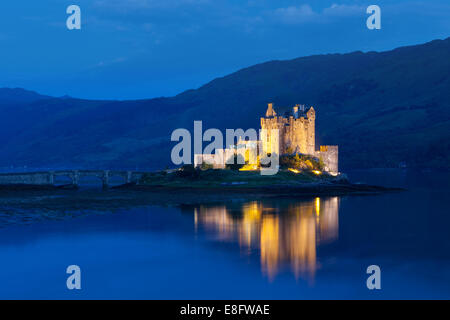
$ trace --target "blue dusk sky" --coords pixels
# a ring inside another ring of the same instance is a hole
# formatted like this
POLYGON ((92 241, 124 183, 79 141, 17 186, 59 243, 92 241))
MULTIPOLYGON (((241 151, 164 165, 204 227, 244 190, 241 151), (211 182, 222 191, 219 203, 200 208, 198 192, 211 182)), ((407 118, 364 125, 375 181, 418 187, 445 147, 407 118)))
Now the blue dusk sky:
POLYGON ((389 50, 401 46, 421 43, 450 36, 450 2, 446 0, 330 1, 324 0, 295 1, 287 0, 67 0, 17 1, 3 1, 0 10, 0 87, 20 87, 55 96, 69 95, 76 97, 96 99, 135 99, 174 95, 188 89, 196 88, 209 81, 248 66, 274 59, 288 59, 315 54, 389 50), (68 30, 66 26, 66 8, 73 3, 81 7, 82 30, 68 30), (366 26, 366 8, 372 4, 380 5, 382 14, 380 30, 368 30, 366 26))

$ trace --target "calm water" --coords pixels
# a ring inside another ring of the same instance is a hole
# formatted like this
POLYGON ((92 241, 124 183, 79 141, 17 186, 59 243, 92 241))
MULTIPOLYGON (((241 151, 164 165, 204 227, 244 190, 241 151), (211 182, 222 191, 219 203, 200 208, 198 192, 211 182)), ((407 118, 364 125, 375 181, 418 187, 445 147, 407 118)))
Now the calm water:
POLYGON ((385 185, 408 187, 408 192, 375 196, 316 198, 299 200, 293 199, 242 202, 236 201, 204 205, 176 207, 153 207, 129 209, 109 214, 91 214, 60 221, 47 221, 24 225, 4 226, 0 230, 0 298, 69 298, 230 299, 235 299, 390 298, 450 298, 450 174, 375 170, 349 173, 351 180, 385 185), (70 291, 66 289, 66 267, 72 264, 80 265, 82 274, 82 291, 70 291), (373 264, 381 266, 381 291, 369 291, 366 286, 366 267, 373 264))

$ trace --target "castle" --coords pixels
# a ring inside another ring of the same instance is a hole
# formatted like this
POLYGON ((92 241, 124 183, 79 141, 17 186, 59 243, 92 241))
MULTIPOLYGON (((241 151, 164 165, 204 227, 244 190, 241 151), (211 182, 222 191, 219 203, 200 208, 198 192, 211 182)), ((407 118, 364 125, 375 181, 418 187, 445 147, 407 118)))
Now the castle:
POLYGON ((240 137, 236 146, 230 146, 225 149, 216 149, 214 154, 194 154, 194 166, 199 166, 203 162, 213 164, 215 169, 225 168, 228 159, 232 159, 236 155, 241 155, 245 161, 253 164, 257 162, 257 151, 259 150, 261 154, 275 154, 280 155, 297 153, 312 156, 318 159, 321 159, 324 165, 324 170, 331 173, 338 173, 338 146, 325 145, 316 150, 315 139, 315 123, 316 117, 314 107, 307 108, 303 105, 295 105, 290 112, 285 113, 284 116, 279 116, 274 109, 273 104, 269 102, 265 117, 261 117, 261 133, 260 140, 245 140, 240 137))
POLYGON ((266 129, 266 135, 261 139, 262 149, 264 153, 270 153, 274 152, 281 155, 286 154, 299 153, 313 156, 323 160, 325 167, 325 171, 334 172, 338 172, 338 146, 321 146, 316 151, 315 138, 315 125, 316 115, 313 107, 305 108, 305 105, 296 105, 292 108, 292 112, 287 112, 282 116, 277 115, 272 103, 269 103, 265 116, 261 118, 261 129, 266 129), (278 137, 273 136, 273 129, 277 129, 279 133, 278 137))

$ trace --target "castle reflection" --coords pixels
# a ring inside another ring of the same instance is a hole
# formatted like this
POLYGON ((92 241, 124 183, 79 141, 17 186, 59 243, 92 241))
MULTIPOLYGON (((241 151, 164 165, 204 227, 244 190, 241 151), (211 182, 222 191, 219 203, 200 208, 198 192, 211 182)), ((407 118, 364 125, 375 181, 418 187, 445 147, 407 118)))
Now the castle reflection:
POLYGON ((195 209, 195 222, 196 228, 201 227, 213 233, 221 241, 237 241, 241 247, 249 251, 259 252, 262 271, 269 279, 273 279, 283 266, 290 266, 296 278, 303 277, 313 280, 317 267, 317 246, 335 241, 338 237, 338 223, 339 197, 332 198, 317 198, 313 200, 293 203, 289 202, 284 203, 277 201, 275 206, 268 202, 251 202, 240 205, 200 206, 195 209))

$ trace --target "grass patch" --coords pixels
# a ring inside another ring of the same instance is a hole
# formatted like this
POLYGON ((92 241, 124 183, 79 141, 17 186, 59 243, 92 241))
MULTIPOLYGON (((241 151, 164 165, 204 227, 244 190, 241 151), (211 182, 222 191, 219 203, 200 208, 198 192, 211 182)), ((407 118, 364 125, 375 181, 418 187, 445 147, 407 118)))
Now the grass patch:
POLYGON ((280 170, 277 174, 265 176, 261 175, 259 171, 214 170, 214 169, 203 170, 190 168, 186 169, 181 168, 176 171, 164 171, 147 174, 142 178, 141 183, 145 185, 153 186, 182 187, 197 187, 201 188, 210 187, 214 187, 219 188, 224 186, 247 187, 261 187, 275 185, 295 185, 315 182, 330 181, 336 178, 325 173, 318 175, 309 170, 305 170, 298 173, 285 170, 280 170))

